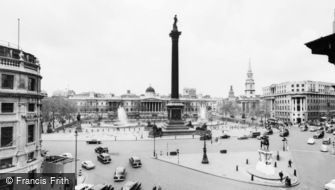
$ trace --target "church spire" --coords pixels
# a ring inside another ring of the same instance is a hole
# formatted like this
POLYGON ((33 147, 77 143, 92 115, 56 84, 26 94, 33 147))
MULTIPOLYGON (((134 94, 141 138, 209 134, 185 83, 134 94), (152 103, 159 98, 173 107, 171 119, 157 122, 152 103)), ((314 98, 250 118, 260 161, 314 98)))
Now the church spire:
POLYGON ((245 95, 248 97, 254 97, 255 95, 255 83, 253 78, 253 74, 251 68, 251 62, 249 57, 249 66, 247 74, 247 78, 245 84, 245 95))

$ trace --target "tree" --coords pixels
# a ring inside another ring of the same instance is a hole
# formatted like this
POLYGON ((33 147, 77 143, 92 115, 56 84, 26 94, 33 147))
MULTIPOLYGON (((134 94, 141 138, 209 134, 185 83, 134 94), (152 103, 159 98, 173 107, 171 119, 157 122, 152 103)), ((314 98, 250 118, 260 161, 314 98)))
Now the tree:
POLYGON ((53 121, 53 129, 54 127, 54 122, 56 118, 62 125, 65 123, 65 119, 69 120, 74 118, 73 117, 73 113, 74 115, 77 111, 77 107, 74 101, 68 99, 63 97, 47 97, 42 100, 42 116, 44 121, 47 122, 53 121))
POLYGON ((232 101, 224 101, 221 105, 219 109, 221 110, 219 111, 225 115, 235 116, 236 115, 240 112, 240 109, 236 102, 232 101))

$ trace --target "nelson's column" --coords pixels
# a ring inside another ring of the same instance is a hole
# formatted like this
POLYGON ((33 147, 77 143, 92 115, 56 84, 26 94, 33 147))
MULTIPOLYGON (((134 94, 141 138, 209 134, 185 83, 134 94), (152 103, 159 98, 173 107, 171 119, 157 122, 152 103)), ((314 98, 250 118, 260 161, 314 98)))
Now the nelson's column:
POLYGON ((193 134, 195 130, 191 129, 187 126, 185 124, 184 119, 183 121, 182 116, 184 105, 180 102, 179 97, 179 64, 178 47, 178 43, 179 37, 181 34, 177 27, 177 17, 175 14, 173 28, 169 35, 171 37, 172 41, 172 56, 171 91, 171 99, 167 106, 168 117, 168 121, 163 128, 163 135, 167 136, 170 135, 186 135, 193 134))

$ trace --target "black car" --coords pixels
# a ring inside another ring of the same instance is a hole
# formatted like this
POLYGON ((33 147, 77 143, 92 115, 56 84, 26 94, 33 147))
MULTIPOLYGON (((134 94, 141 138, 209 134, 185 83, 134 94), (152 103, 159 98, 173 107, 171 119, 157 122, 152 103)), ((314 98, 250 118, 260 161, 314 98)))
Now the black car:
POLYGON ((101 141, 100 141, 96 139, 93 139, 85 142, 88 144, 101 144, 101 141))
POLYGON ((324 131, 317 131, 313 137, 315 139, 319 139, 324 137, 324 131))
POLYGON ((289 136, 289 130, 285 128, 285 129, 282 130, 279 135, 281 136, 279 137, 285 137, 289 136))
POLYGON ((112 159, 111 159, 109 154, 105 153, 101 153, 103 154, 99 154, 97 157, 97 160, 104 164, 108 164, 111 163, 112 159))
POLYGON ((266 135, 272 135, 273 133, 273 132, 272 128, 267 128, 265 132, 263 133, 266 135))
POLYGON ((99 146, 100 147, 95 148, 95 152, 99 154, 104 153, 108 153, 109 152, 107 147, 103 147, 99 146))
POLYGON ((227 139, 231 137, 227 134, 224 134, 219 137, 222 139, 227 139))

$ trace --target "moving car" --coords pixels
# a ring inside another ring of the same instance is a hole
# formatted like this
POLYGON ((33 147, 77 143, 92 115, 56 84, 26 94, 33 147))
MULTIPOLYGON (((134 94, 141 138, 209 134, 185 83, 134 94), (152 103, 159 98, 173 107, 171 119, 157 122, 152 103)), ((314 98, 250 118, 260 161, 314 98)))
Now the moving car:
POLYGON ((310 138, 307 140, 307 144, 313 145, 314 143, 315 145, 315 139, 314 138, 310 138))
POLYGON ((331 138, 329 137, 325 137, 324 139, 323 137, 322 144, 328 145, 331 144, 331 138))
POLYGON ((136 156, 131 156, 133 157, 129 158, 129 161, 132 167, 135 168, 141 167, 142 165, 140 158, 136 156))
POLYGON ((324 136, 324 131, 317 131, 313 137, 313 138, 318 139, 325 137, 324 136))
POLYGON ((289 136, 289 130, 285 128, 285 129, 282 130, 279 135, 281 136, 279 137, 285 137, 289 136))
POLYGON ((126 169, 123 167, 117 167, 114 173, 114 177, 113 178, 115 182, 124 181, 126 177, 126 169))
POLYGON ((112 161, 109 154, 105 153, 101 153, 103 154, 99 154, 97 157, 98 161, 99 161, 104 164, 107 164, 111 162, 112 161))
POLYGON ((335 131, 335 129, 333 128, 329 128, 326 132, 331 134, 332 133, 335 131))
POLYGON ((139 182, 129 181, 127 182, 126 183, 126 184, 122 186, 121 190, 140 190, 141 188, 141 183, 139 182))
POLYGON ((248 137, 252 138, 256 138, 261 135, 261 132, 250 132, 250 136, 248 137))
POLYGON ((94 169, 95 168, 95 164, 91 161, 89 160, 85 160, 87 161, 83 161, 81 164, 82 167, 89 170, 90 169, 94 169))
POLYGON ((108 153, 109 152, 107 147, 103 147, 99 146, 100 147, 95 148, 95 152, 99 154, 104 153, 108 153))
POLYGON ((231 137, 229 135, 224 133, 224 134, 219 137, 222 139, 226 139, 231 137))
POLYGON ((328 146, 326 145, 321 145, 320 150, 322 152, 328 152, 328 146))
POLYGON ((273 133, 273 132, 272 128, 267 128, 269 129, 265 129, 267 130, 263 133, 266 135, 272 135, 273 133))
POLYGON ((247 135, 243 135, 241 136, 240 136, 236 139, 243 140, 248 139, 248 136, 247 135))
POLYGON ((325 188, 324 186, 325 190, 335 190, 335 179, 334 179, 329 182, 330 183, 325 184, 325 188))
POLYGON ((79 184, 75 186, 75 190, 87 190, 93 186, 92 184, 87 184, 81 183, 83 184, 79 184))
POLYGON ((96 139, 92 139, 85 142, 88 144, 101 144, 101 141, 100 141, 96 139))
POLYGON ((303 125, 300 130, 300 131, 304 132, 302 131, 308 131, 308 129, 307 125, 303 125))
POLYGON ((71 158, 69 159, 73 158, 72 154, 70 153, 62 153, 60 156, 67 158, 71 158))

